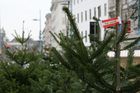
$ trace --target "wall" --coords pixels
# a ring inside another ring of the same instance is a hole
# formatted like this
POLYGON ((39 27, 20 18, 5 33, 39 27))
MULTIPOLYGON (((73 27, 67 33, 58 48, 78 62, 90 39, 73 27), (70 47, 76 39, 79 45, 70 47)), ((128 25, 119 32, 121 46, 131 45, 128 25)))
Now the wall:
MULTIPOLYGON (((52 28, 52 33, 60 34, 59 33, 61 32, 65 34, 66 34, 67 28, 67 20, 66 15, 62 9, 64 5, 63 6, 64 1, 62 0, 56 0, 52 2, 51 12, 51 16, 52 28)), ((59 50, 59 46, 53 38, 52 37, 51 43, 52 41, 52 46, 58 48, 59 50)))
POLYGON ((52 25, 51 18, 51 14, 49 12, 46 16, 45 28, 44 29, 43 34, 44 48, 48 48, 51 47, 51 41, 52 37, 50 33, 51 30, 52 32, 51 23, 52 25))

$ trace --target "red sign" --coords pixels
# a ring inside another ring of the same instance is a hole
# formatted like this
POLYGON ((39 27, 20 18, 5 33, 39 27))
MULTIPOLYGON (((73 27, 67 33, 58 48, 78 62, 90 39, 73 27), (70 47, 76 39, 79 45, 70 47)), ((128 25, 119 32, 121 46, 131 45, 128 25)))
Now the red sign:
POLYGON ((115 26, 120 23, 120 21, 119 17, 115 17, 117 18, 111 18, 106 20, 102 20, 102 24, 104 28, 106 28, 110 27, 115 26))
MULTIPOLYGON (((125 32, 130 33, 131 33, 131 21, 130 20, 126 22, 127 26, 126 30, 128 30, 125 32)), ((123 27, 125 23, 123 22, 125 21, 122 21, 122 25, 123 27)))

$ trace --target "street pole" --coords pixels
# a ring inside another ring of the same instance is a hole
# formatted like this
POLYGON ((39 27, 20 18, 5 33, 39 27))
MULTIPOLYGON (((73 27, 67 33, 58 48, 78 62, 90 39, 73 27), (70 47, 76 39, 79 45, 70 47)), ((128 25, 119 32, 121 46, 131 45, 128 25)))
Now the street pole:
POLYGON ((1 15, 0 17, 0 56, 2 53, 2 44, 1 39, 2 41, 1 36, 2 38, 1 31, 1 15))
POLYGON ((140 35, 140 0, 138 0, 138 32, 140 35))
MULTIPOLYGON (((70 24, 67 18, 68 23, 67 26, 68 24, 67 28, 68 26, 67 34, 68 38, 70 34, 70 24)), ((70 11, 70 1, 69 0, 67 1, 68 3, 68 8, 70 11)))
POLYGON ((39 23, 39 51, 42 52, 42 41, 41 34, 42 36, 41 25, 41 9, 39 12, 39 18, 37 19, 33 19, 33 21, 38 21, 39 23))
POLYGON ((0 30, 1 28, 1 15, 0 17, 0 30))
POLYGON ((25 21, 23 19, 23 23, 22 32, 22 38, 24 38, 24 32, 25 34, 24 29, 24 25, 25 21))
POLYGON ((39 12, 39 41, 40 43, 39 44, 40 52, 42 52, 42 41, 41 34, 42 36, 41 29, 41 9, 39 12))
MULTIPOLYGON (((120 93, 121 89, 121 87, 120 84, 121 86, 120 81, 120 44, 117 44, 117 41, 119 34, 118 32, 120 31, 116 30, 116 48, 115 52, 116 64, 116 81, 115 79, 116 83, 116 93, 120 93)), ((121 2, 120 4, 121 1, 120 0, 116 0, 116 17, 120 16, 120 8, 121 2)))

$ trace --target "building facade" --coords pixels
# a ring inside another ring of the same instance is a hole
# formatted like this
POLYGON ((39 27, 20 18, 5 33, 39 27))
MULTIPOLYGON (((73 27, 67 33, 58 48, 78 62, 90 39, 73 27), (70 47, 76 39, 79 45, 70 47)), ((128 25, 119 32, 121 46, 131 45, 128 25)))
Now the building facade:
MULTIPOLYGON (((90 22, 94 22, 96 20, 93 20, 93 16, 100 19, 101 20, 107 19, 109 17, 108 14, 108 0, 93 0, 95 1, 91 0, 72 0, 71 4, 72 6, 72 13, 74 16, 76 20, 77 26, 78 24, 79 32, 81 33, 82 37, 84 37, 83 41, 85 45, 86 46, 90 46, 90 41, 89 37, 90 31, 90 22)), ((100 39, 102 39, 104 38, 104 29, 101 30, 100 39)))
POLYGON ((43 45, 44 43, 43 47, 46 49, 46 48, 50 48, 51 47, 51 43, 52 37, 50 33, 51 30, 52 32, 51 26, 52 22, 51 21, 51 13, 48 13, 46 16, 45 29, 44 27, 43 34, 43 42, 44 40, 43 45))
MULTIPOLYGON (((51 13, 51 32, 54 33, 59 34, 61 32, 66 35, 67 31, 67 27, 68 23, 66 15, 63 10, 62 11, 63 6, 68 6, 65 4, 67 4, 65 0, 52 0, 51 13)), ((54 47, 59 48, 60 47, 54 39, 53 37, 51 40, 51 46, 54 47)))

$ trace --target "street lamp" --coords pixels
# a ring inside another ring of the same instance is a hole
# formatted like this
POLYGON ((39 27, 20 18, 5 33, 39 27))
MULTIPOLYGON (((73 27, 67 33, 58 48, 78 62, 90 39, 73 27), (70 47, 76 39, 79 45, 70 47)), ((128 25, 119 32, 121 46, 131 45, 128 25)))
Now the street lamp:
POLYGON ((140 0, 138 0, 138 32, 140 35, 140 0))
POLYGON ((37 19, 33 19, 33 21, 38 21, 39 23, 39 50, 41 53, 42 49, 42 41, 41 37, 42 33, 41 28, 41 11, 39 11, 39 18, 37 19))

